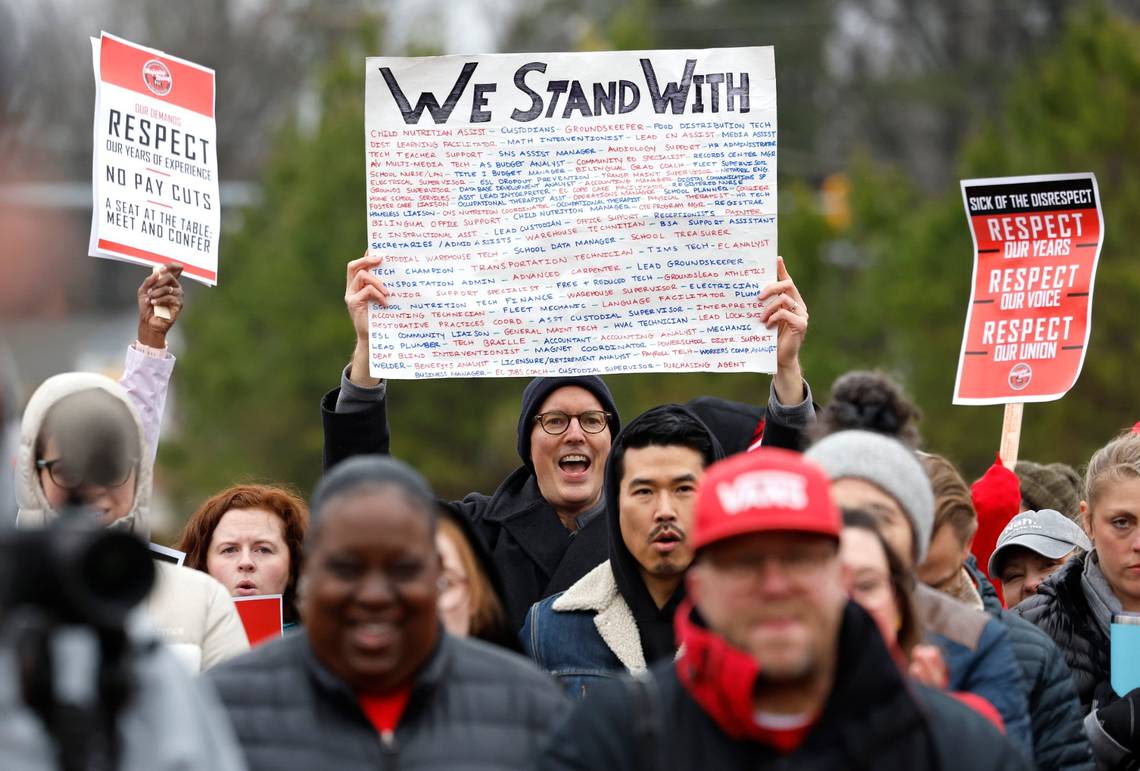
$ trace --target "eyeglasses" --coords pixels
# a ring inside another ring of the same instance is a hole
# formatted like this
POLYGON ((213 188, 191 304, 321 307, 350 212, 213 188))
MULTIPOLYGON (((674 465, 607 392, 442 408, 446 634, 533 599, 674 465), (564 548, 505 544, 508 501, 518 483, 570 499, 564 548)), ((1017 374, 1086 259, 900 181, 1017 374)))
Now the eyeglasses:
POLYGON ((552 411, 536 415, 535 419, 547 434, 560 435, 567 431, 573 418, 577 418, 580 427, 585 433, 595 434, 599 433, 607 427, 609 419, 613 417, 611 413, 598 410, 590 410, 573 415, 560 411, 552 411))
POLYGON ((801 584, 811 582, 828 561, 836 558, 837 551, 833 545, 827 544, 816 547, 797 547, 773 554, 743 554, 730 558, 712 558, 711 562, 726 581, 735 584, 750 584, 767 572, 769 564, 774 563, 785 578, 794 583, 801 584))
POLYGON ((94 472, 88 470, 76 469, 64 463, 62 457, 50 460, 42 459, 36 460, 36 468, 46 470, 53 483, 60 488, 75 490, 88 485, 94 485, 111 488, 119 487, 127 483, 137 463, 137 459, 131 459, 120 468, 101 468, 94 472), (85 471, 91 474, 92 478, 88 479, 84 475, 85 471))
POLYGON ((441 610, 450 610, 460 605, 467 597, 468 579, 452 571, 445 570, 442 574, 439 581, 439 598, 438 603, 441 610))

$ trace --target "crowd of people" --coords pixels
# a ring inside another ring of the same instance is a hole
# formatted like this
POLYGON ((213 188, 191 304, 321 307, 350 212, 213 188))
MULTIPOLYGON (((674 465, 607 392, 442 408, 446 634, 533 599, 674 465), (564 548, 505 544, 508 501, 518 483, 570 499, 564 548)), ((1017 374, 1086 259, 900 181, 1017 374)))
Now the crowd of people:
MULTIPOLYGON (((117 698, 112 743, 122 768, 299 769, 718 769, 750 768, 1140 769, 1140 688, 1113 688, 1113 619, 1140 612, 1140 428, 1109 437, 1082 473, 1060 463, 996 463, 971 486, 949 459, 923 448, 919 411, 896 382, 877 372, 849 372, 834 382, 826 405, 817 406, 798 359, 808 331, 807 305, 784 265, 758 298, 757 318, 777 333, 777 368, 766 396, 749 405, 705 394, 685 404, 660 404, 626 422, 601 376, 537 377, 523 389, 516 433, 520 466, 494 490, 441 501, 418 471, 392 456, 387 411, 407 386, 376 380, 368 371, 368 314, 389 297, 368 256, 347 264, 345 302, 358 342, 338 386, 321 398, 325 473, 307 500, 289 485, 242 484, 214 493, 189 516, 174 547, 186 555, 182 566, 156 560, 154 584, 128 623, 126 663, 134 689, 117 698), (285 628, 280 638, 250 647, 232 597, 282 595, 285 628)), ((43 382, 23 408, 10 477, 18 530, 38 530, 72 519, 148 541, 151 492, 162 417, 175 362, 165 340, 184 303, 176 264, 146 279, 138 291, 139 329, 118 382, 94 374, 64 373, 43 382)), ((36 703, 21 656, 0 636, 0 759, 4 768, 49 768, 61 745, 58 715, 36 703)))

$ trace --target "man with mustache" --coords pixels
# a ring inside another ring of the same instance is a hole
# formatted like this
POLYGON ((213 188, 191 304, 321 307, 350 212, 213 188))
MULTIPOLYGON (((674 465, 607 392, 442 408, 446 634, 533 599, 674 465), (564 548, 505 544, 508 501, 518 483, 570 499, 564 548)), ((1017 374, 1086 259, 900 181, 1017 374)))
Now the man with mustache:
POLYGON ((689 538, 697 489, 705 467, 722 456, 718 441, 692 411, 680 405, 664 405, 645 412, 626 427, 614 441, 606 467, 604 494, 610 535, 609 558, 564 591, 532 605, 520 635, 524 650, 539 666, 557 676, 572 697, 582 698, 593 683, 629 672, 643 672, 649 664, 675 656, 672 617, 684 596, 683 573, 694 559, 689 538))

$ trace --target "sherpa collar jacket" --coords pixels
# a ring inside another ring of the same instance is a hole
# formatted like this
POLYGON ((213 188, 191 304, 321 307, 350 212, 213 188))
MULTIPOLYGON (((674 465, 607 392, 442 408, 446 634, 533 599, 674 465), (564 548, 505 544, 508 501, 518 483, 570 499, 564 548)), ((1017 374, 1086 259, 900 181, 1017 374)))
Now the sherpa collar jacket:
POLYGON ((534 604, 530 610, 519 636, 525 653, 540 667, 559 679, 570 698, 582 699, 597 683, 619 677, 625 673, 640 673, 647 668, 637 624, 631 609, 619 591, 608 559, 565 591, 534 604))

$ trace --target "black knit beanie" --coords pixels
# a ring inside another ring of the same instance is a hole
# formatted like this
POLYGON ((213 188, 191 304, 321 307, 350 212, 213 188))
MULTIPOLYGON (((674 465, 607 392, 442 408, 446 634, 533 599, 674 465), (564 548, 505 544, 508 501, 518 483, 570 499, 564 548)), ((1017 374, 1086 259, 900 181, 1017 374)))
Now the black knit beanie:
POLYGON ((766 408, 710 396, 702 396, 690 400, 686 405, 710 430, 722 446, 725 455, 731 455, 748 450, 756 440, 766 418, 766 408))
POLYGON ((598 399, 604 411, 612 413, 609 422, 611 441, 621 429, 618 412, 611 393, 603 380, 597 376, 568 376, 566 377, 541 377, 533 379, 524 389, 518 426, 517 443, 518 453, 524 465, 533 470, 533 466, 530 455, 533 420, 542 404, 549 395, 559 388, 567 386, 577 386, 589 391, 598 399))

